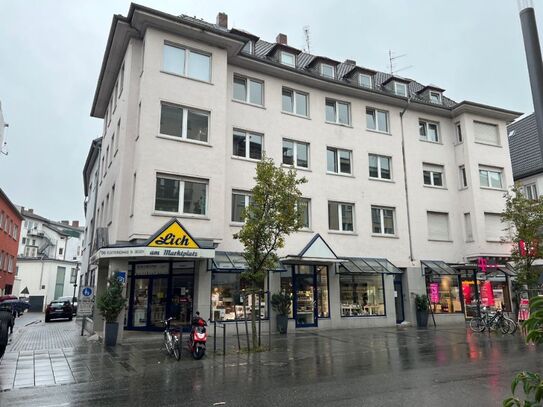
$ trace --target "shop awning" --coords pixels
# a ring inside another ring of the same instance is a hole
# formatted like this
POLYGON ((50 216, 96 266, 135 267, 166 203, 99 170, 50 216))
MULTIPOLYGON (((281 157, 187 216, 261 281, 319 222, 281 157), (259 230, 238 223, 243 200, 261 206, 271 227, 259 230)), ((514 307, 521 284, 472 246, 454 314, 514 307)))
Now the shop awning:
POLYGON ((337 274, 379 274, 402 274, 402 271, 395 266, 389 261, 386 259, 378 258, 343 257, 339 259, 344 261, 338 266, 337 274))
MULTIPOLYGON (((209 261, 208 266, 208 271, 231 272, 242 272, 248 269, 247 263, 241 253, 233 252, 215 251, 215 257, 209 261)), ((276 272, 285 272, 287 271, 283 265, 279 262, 274 269, 270 270, 276 272)))
POLYGON ((427 260, 421 260, 421 266, 425 275, 433 274, 442 275, 456 275, 460 272, 451 267, 443 261, 427 260))
POLYGON ((506 275, 511 277, 516 275, 517 274, 515 269, 508 263, 507 264, 498 266, 497 269, 506 275))

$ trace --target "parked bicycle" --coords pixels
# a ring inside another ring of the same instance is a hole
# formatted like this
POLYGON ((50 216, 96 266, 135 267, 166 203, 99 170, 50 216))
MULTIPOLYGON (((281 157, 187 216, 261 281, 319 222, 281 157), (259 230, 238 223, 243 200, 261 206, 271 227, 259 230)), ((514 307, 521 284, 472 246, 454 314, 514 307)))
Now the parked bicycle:
POLYGON ((181 328, 173 327, 170 326, 170 322, 174 319, 170 317, 166 320, 161 322, 165 323, 164 338, 164 345, 168 354, 175 357, 179 362, 181 355, 181 328))
POLYGON ((503 311, 498 309, 492 316, 489 312, 486 307, 483 307, 481 316, 473 317, 470 323, 470 327, 472 331, 477 332, 483 332, 486 328, 490 331, 495 331, 499 329, 504 335, 508 333, 512 334, 516 332, 517 328, 517 324, 510 318, 504 315, 503 311))

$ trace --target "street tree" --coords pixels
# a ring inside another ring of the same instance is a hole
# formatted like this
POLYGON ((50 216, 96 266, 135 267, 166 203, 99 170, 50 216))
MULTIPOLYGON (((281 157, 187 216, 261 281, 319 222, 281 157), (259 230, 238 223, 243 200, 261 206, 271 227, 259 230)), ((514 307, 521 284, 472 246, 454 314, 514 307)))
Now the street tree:
POLYGON ((251 299, 251 325, 253 350, 258 346, 256 319, 256 294, 263 285, 269 271, 275 268, 278 262, 277 250, 283 248, 287 236, 303 227, 303 219, 299 203, 301 196, 300 185, 306 182, 305 177, 298 178, 295 170, 291 169, 287 170, 275 165, 272 159, 264 157, 256 166, 256 183, 251 192, 251 198, 248 205, 243 212, 244 224, 241 230, 233 236, 244 245, 243 256, 247 264, 247 269, 241 274, 241 278, 247 286, 247 293, 251 299))
POLYGON ((515 263, 517 271, 517 283, 521 285, 527 285, 529 289, 537 286, 540 272, 534 267, 534 261, 542 256, 542 248, 539 242, 543 225, 543 196, 536 199, 530 199, 523 194, 520 184, 516 184, 512 189, 505 194, 506 201, 506 205, 505 209, 502 213, 502 220, 511 226, 510 230, 512 241, 514 242, 511 254, 512 261, 515 263))

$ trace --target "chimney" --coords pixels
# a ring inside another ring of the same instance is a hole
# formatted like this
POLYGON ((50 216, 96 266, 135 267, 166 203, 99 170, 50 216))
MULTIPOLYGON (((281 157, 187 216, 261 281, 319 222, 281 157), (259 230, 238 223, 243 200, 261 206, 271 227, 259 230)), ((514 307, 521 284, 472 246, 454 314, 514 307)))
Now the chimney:
POLYGON ((70 225, 70 222, 67 220, 61 220, 61 224, 68 225, 70 225))
POLYGON ((27 211, 28 213, 33 214, 34 212, 32 208, 28 208, 27 211))
POLYGON ((284 33, 279 33, 276 38, 276 43, 284 45, 287 45, 287 35, 283 34, 284 33))
POLYGON ((536 121, 538 130, 540 151, 543 153, 543 65, 540 44, 537 29, 534 9, 531 1, 519 1, 520 11, 519 13, 520 17, 526 55, 535 114, 536 121))
POLYGON ((216 20, 216 24, 221 27, 227 29, 228 27, 228 18, 227 14, 223 12, 219 12, 217 15, 216 20))
POLYGON ((356 61, 351 59, 346 59, 344 62, 344 64, 351 65, 356 65, 356 61))
POLYGON ((79 221, 77 220, 73 220, 72 222, 72 226, 75 227, 79 227, 79 221))

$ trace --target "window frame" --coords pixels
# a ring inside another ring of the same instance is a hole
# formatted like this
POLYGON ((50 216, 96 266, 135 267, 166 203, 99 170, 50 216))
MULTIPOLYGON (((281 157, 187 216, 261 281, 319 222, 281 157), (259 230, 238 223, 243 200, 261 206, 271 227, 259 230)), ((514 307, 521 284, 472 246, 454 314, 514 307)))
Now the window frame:
POLYGON ((429 93, 429 99, 430 103, 437 104, 442 104, 442 96, 441 92, 434 91, 430 90, 429 93), (432 96, 437 96, 437 101, 433 101, 432 98, 432 96))
POLYGON ((327 154, 326 169, 326 173, 334 175, 353 176, 353 151, 345 149, 329 146, 327 146, 326 149, 327 154), (348 173, 341 171, 340 158, 340 151, 349 153, 349 162, 350 172, 348 173), (337 165, 337 172, 330 171, 328 168, 328 151, 334 151, 335 157, 335 162, 337 165))
POLYGON ((435 241, 448 242, 452 241, 451 237, 450 222, 450 217, 448 212, 444 212, 428 210, 426 211, 427 217, 427 240, 431 241, 435 241), (445 215, 447 220, 447 238, 443 239, 436 237, 432 237, 430 234, 430 227, 429 216, 430 214, 437 215, 445 215))
POLYGON ((538 198, 537 184, 534 182, 527 184, 523 185, 524 194, 527 199, 536 201, 538 198))
POLYGON ((307 203, 306 208, 307 206, 307 216, 308 224, 307 226, 303 225, 301 229, 302 230, 311 230, 312 225, 311 212, 311 198, 302 197, 301 196, 300 201, 303 201, 307 203))
POLYGON ((446 189, 445 171, 445 167, 439 164, 425 163, 422 164, 423 168, 423 185, 426 187, 430 187, 437 188, 446 189), (436 185, 434 179, 434 174, 440 173, 441 185, 436 185), (430 184, 425 183, 425 177, 427 171, 430 176, 430 184))
POLYGON ((237 102, 243 103, 254 106, 261 107, 265 106, 264 102, 265 98, 265 82, 262 80, 240 74, 234 73, 233 77, 232 86, 233 84, 232 91, 232 99, 237 102), (251 103, 250 82, 252 82, 260 84, 262 89, 261 94, 261 104, 252 102, 251 103), (245 100, 235 98, 234 88, 236 79, 245 81, 245 100))
POLYGON ((202 109, 176 104, 165 100, 161 100, 160 103, 159 126, 158 131, 158 137, 165 138, 172 140, 181 141, 204 145, 210 145, 210 140, 209 142, 211 131, 210 133, 211 112, 202 109), (162 106, 165 105, 175 108, 181 109, 183 112, 181 127, 181 136, 176 136, 168 134, 161 133, 162 106), (188 120, 189 112, 194 112, 195 114, 206 115, 207 117, 207 140, 203 141, 192 139, 187 137, 188 131, 188 120))
POLYGON ((473 120, 474 140, 474 142, 480 144, 490 146, 498 147, 502 147, 502 140, 501 138, 499 125, 494 123, 485 122, 478 120, 473 120), (497 141, 498 142, 494 143, 478 139, 477 134, 476 128, 477 124, 481 125, 490 126, 494 127, 496 129, 497 141))
POLYGON ((503 185, 504 181, 503 176, 503 168, 494 167, 488 166, 484 166, 480 165, 479 168, 479 176, 480 188, 485 189, 489 189, 494 190, 503 191, 503 185), (491 186, 490 177, 490 173, 495 173, 499 174, 500 182, 500 187, 495 187, 491 186), (483 185, 481 182, 481 178, 482 172, 486 172, 487 174, 486 179, 487 177, 488 185, 483 185))
POLYGON ((284 157, 284 154, 282 150, 282 157, 281 164, 284 166, 305 170, 310 170, 310 143, 287 138, 282 138, 282 148, 284 145, 285 141, 293 143, 293 164, 288 164, 283 161, 284 157), (297 154, 298 156, 298 145, 301 144, 306 145, 307 151, 307 167, 299 166, 297 162, 298 160, 297 154))
POLYGON ((377 177, 372 176, 370 172, 369 174, 369 178, 373 180, 378 180, 391 182, 393 180, 392 163, 392 158, 393 157, 384 155, 372 153, 368 153, 368 171, 372 170, 371 169, 370 162, 370 158, 373 156, 377 158, 377 177), (381 160, 383 158, 387 159, 389 164, 389 168, 390 178, 386 178, 382 177, 382 173, 381 160))
POLYGON ((248 191, 233 189, 231 195, 231 213, 230 220, 231 224, 239 225, 243 225, 244 221, 235 220, 233 219, 234 211, 234 206, 233 208, 234 202, 234 195, 239 195, 244 196, 244 209, 246 209, 250 203, 250 202, 252 195, 250 191, 248 191))
POLYGON ((419 140, 422 141, 437 144, 442 144, 441 137, 440 127, 439 122, 423 119, 419 119, 419 140), (437 140, 435 141, 430 139, 429 137, 429 133, 428 131, 429 125, 434 125, 436 129, 436 134, 437 140), (420 128, 422 124, 424 128, 425 135, 423 137, 420 133, 420 128))
POLYGON ((390 207, 377 205, 371 205, 371 211, 375 210, 373 209, 379 210, 380 224, 380 231, 381 232, 377 233, 373 231, 373 214, 370 214, 371 223, 372 223, 371 227, 371 231, 373 236, 380 236, 397 237, 397 227, 396 212, 394 207, 390 207), (392 212, 393 233, 385 233, 384 214, 384 210, 391 210, 392 212))
POLYGON ((394 81, 394 94, 398 96, 404 97, 408 97, 408 85, 405 83, 397 81, 394 81), (399 87, 403 87, 405 90, 405 94, 399 93, 399 87))
POLYGON ((340 201, 330 200, 326 203, 328 203, 328 231, 334 233, 356 234, 356 222, 355 207, 355 203, 340 201), (343 215, 343 206, 345 205, 351 206, 352 222, 352 230, 347 230, 343 229, 343 221, 342 223, 343 215), (338 229, 331 229, 330 224, 330 204, 337 204, 338 210, 337 217, 338 215, 338 229))
POLYGON ((471 212, 463 213, 464 217, 464 234, 465 242, 473 242, 474 240, 473 226, 471 218, 471 212), (469 223, 469 227, 468 229, 468 225, 469 223))
POLYGON ((153 211, 157 214, 163 214, 194 218, 208 218, 209 208, 209 179, 178 175, 169 173, 159 172, 155 172, 155 179, 154 204, 153 211), (156 209, 157 191, 156 186, 159 178, 174 180, 179 182, 179 192, 177 197, 178 201, 178 212, 161 210, 156 209), (184 204, 185 182, 189 182, 205 184, 205 201, 204 214, 196 214, 188 212, 184 213, 184 204))
POLYGON ((265 136, 263 133, 259 133, 238 128, 234 127, 232 131, 232 157, 238 159, 250 160, 256 162, 261 161, 264 154, 264 144, 265 136), (252 135, 261 137, 261 149, 260 154, 261 158, 250 158, 250 136, 252 135), (237 155, 234 150, 234 136, 236 132, 244 134, 245 138, 245 155, 243 156, 237 155))
POLYGON ((373 87, 373 76, 367 73, 362 73, 362 72, 358 74, 358 85, 363 88, 370 89, 374 88, 373 87), (362 77, 365 77, 369 79, 369 86, 363 84, 362 81, 362 77))
POLYGON ((168 74, 193 80, 205 83, 212 83, 213 73, 212 53, 180 44, 166 40, 163 43, 162 51, 162 55, 161 72, 168 74), (189 67, 189 57, 190 53, 200 54, 209 57, 209 80, 204 80, 199 78, 195 78, 188 75, 189 67), (169 46, 175 48, 180 49, 184 51, 184 58, 183 73, 172 72, 165 69, 164 64, 164 46, 169 46))
POLYGON ((459 172, 460 188, 461 190, 469 188, 468 187, 467 173, 466 170, 465 165, 460 165, 459 168, 459 172))
POLYGON ((461 124, 459 121, 455 123, 455 129, 456 143, 459 144, 463 143, 464 138, 463 136, 461 124))
POLYGON ((294 68, 296 67, 296 55, 293 53, 287 51, 281 50, 279 53, 279 62, 283 65, 294 68), (284 54, 292 57, 293 61, 293 63, 292 64, 286 63, 283 59, 284 54))
POLYGON ((335 79, 336 75, 336 68, 334 65, 322 62, 319 65, 319 71, 320 75, 326 78, 333 79, 335 79), (324 67, 330 67, 332 71, 332 75, 330 76, 325 74, 324 71, 324 67))
POLYGON ((293 111, 291 112, 283 108, 283 103, 281 103, 281 111, 287 114, 305 118, 309 118, 310 116, 309 93, 301 91, 291 88, 283 86, 281 94, 281 99, 283 99, 285 90, 291 92, 292 98, 292 105, 293 111), (297 113, 297 106, 296 95, 302 95, 306 97, 306 114, 304 115, 297 113))
POLYGON ((391 134, 390 129, 390 118, 389 111, 384 110, 368 106, 366 108, 366 130, 390 135, 391 134), (379 126, 379 122, 377 119, 378 112, 380 113, 384 113, 386 118, 386 130, 382 130, 379 126), (375 124, 375 128, 368 127, 368 122, 367 117, 369 114, 373 116, 373 120, 375 124))
POLYGON ((352 123, 351 104, 350 102, 342 101, 336 99, 330 98, 325 98, 325 122, 329 124, 339 125, 343 126, 352 127, 352 123), (338 107, 340 104, 347 105, 348 123, 343 123, 339 121, 339 111, 338 107), (326 115, 326 107, 330 102, 334 103, 335 122, 329 121, 326 115))

